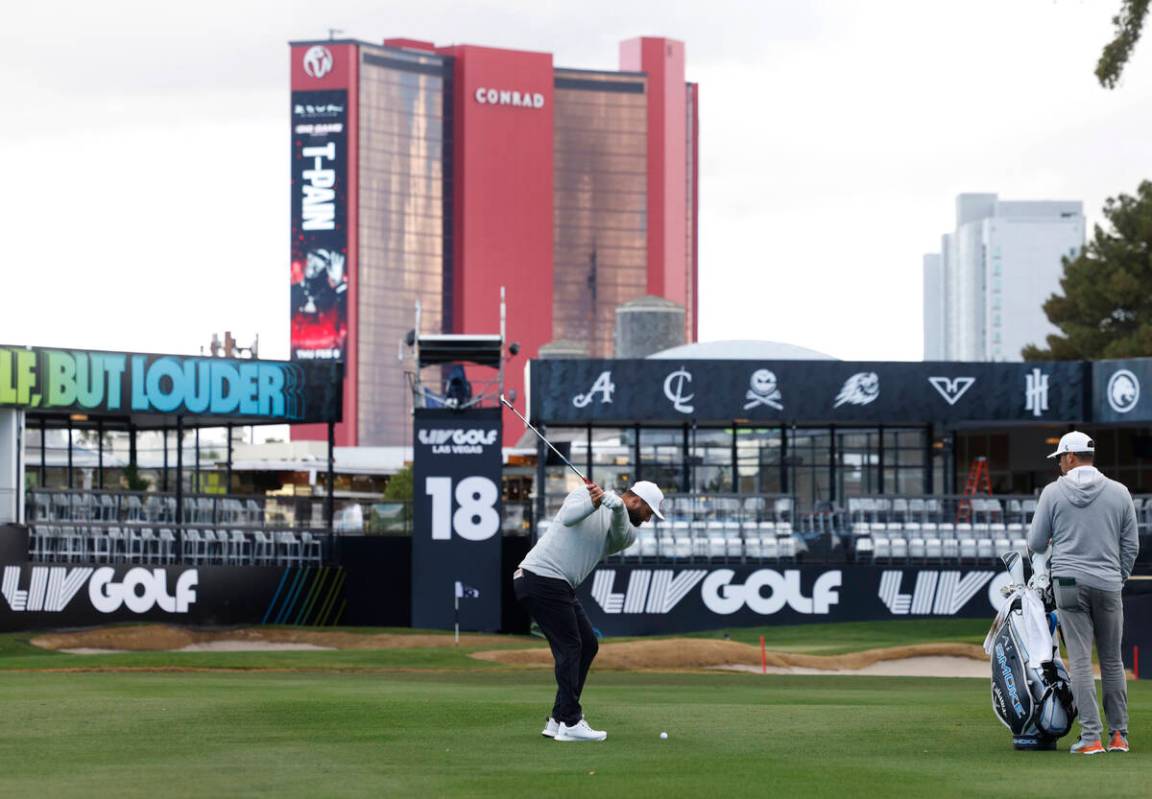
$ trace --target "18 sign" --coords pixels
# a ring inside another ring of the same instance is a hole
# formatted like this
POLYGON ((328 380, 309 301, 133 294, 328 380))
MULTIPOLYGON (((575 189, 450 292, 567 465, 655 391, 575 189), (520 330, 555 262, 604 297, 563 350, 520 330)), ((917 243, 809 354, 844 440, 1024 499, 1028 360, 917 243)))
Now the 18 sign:
POLYGON ((471 541, 484 541, 496 535, 500 526, 500 517, 495 506, 499 498, 499 492, 496 485, 491 479, 480 476, 465 477, 457 482, 453 492, 452 477, 427 477, 425 481, 425 493, 432 498, 432 540, 451 540, 453 529, 460 538, 471 541), (453 496, 457 507, 453 513, 453 496))

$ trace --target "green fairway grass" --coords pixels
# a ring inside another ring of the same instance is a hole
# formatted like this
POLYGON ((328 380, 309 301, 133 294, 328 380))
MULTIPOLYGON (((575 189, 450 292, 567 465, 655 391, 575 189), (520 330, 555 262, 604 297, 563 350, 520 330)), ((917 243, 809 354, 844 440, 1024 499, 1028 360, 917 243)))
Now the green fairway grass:
MULTIPOLYGON (((422 650, 244 653, 153 653, 89 656, 42 653, 27 645, 27 634, 0 637, 0 797, 232 797, 441 797, 595 796, 660 797, 796 796, 839 797, 1062 796, 1066 795, 1149 796, 1152 696, 1146 683, 1130 683, 1133 753, 1076 758, 1065 752, 1075 736, 1064 739, 1059 753, 1017 753, 990 709, 988 680, 716 674, 592 673, 583 699, 590 722, 610 732, 603 744, 558 744, 538 735, 555 691, 549 671, 498 668, 467 658, 469 647, 422 650), (147 673, 39 671, 35 669, 136 666, 249 669, 245 671, 147 673)), ((815 627, 769 629, 784 648, 852 647, 865 628, 834 624, 822 642, 815 627)), ((983 639, 981 629, 870 628, 886 643, 983 639)), ((759 631, 729 631, 733 638, 758 640, 759 631)), ((540 644, 511 638, 508 645, 540 644)))

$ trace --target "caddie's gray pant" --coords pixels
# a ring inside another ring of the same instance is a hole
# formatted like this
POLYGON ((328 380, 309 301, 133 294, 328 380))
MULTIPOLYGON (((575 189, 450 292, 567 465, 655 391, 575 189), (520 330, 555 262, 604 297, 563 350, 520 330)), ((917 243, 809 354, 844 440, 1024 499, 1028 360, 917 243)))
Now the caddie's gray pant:
POLYGON ((1079 605, 1076 609, 1057 609, 1067 646, 1072 690, 1078 709, 1082 738, 1087 741, 1100 740, 1102 732, 1091 659, 1093 640, 1096 645, 1101 674, 1104 710, 1111 730, 1128 731, 1126 680, 1121 655, 1121 642, 1123 627, 1123 606, 1120 592, 1105 591, 1083 585, 1077 585, 1079 605))

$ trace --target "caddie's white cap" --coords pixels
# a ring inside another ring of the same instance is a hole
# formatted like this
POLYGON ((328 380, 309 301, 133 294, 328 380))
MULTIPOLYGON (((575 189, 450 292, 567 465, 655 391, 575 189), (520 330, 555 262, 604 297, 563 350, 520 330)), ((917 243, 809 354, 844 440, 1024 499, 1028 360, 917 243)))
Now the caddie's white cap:
POLYGON ((1074 431, 1066 434, 1061 438, 1055 452, 1051 453, 1048 457, 1049 459, 1054 458, 1066 453, 1094 453, 1094 440, 1082 432, 1074 431))
POLYGON ((648 481, 639 481, 632 486, 630 490, 644 501, 652 510, 655 516, 663 521, 665 517, 661 513, 659 507, 663 499, 663 493, 655 483, 648 481))

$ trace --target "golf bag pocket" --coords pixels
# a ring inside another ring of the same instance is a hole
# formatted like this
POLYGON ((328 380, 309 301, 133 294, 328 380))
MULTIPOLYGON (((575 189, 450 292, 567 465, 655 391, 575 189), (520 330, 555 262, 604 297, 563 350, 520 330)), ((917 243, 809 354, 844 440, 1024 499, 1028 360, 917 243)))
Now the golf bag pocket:
MULTIPOLYGON (((1058 739, 1069 733, 1077 712, 1068 682, 1061 681, 1047 687, 1038 704, 1035 721, 1036 726, 1043 735, 1053 739, 1058 739)), ((1065 673, 1063 680, 1068 679, 1065 673)))
POLYGON ((1061 610, 1078 610, 1080 606, 1078 585, 1074 577, 1054 577, 1052 581, 1052 589, 1056 607, 1061 610))

